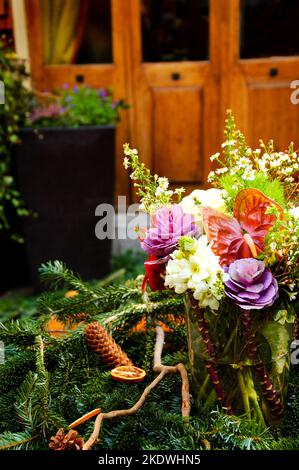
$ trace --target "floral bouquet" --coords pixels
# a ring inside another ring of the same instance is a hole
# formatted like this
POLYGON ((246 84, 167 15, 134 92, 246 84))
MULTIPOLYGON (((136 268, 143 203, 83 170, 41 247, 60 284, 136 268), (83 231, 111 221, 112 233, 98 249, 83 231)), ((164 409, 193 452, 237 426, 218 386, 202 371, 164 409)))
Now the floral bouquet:
POLYGON ((229 110, 226 123, 225 136, 226 140, 222 145, 223 151, 212 156, 218 168, 209 174, 209 182, 215 187, 207 190, 196 190, 183 198, 184 188, 170 190, 167 178, 152 175, 139 160, 137 150, 124 145, 124 166, 131 169, 131 177, 141 199, 140 209, 150 214, 150 228, 138 229, 142 249, 148 254, 145 269, 144 289, 148 286, 153 290, 171 289, 185 298, 189 353, 193 382, 193 392, 196 405, 209 408, 218 401, 228 414, 244 414, 269 425, 277 424, 282 416, 290 363, 290 345, 296 329, 296 314, 294 308, 299 288, 299 223, 298 190, 299 160, 292 143, 286 152, 275 152, 272 140, 266 146, 261 140, 259 149, 253 150, 246 144, 243 134, 236 129, 232 114, 229 110))

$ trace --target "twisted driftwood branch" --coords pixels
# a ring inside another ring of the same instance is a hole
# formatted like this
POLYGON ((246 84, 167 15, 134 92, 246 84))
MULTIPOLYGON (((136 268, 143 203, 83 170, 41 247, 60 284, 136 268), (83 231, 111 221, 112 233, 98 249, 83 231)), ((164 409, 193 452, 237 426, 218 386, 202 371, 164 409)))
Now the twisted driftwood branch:
POLYGON ((115 410, 105 413, 100 413, 95 420, 94 429, 92 434, 84 445, 82 450, 90 450, 94 444, 99 438, 102 422, 105 420, 134 414, 142 407, 151 391, 156 387, 167 374, 172 373, 180 373, 182 381, 182 416, 187 418, 190 414, 189 382, 187 372, 184 365, 180 363, 174 366, 166 366, 161 363, 161 358, 164 340, 164 331, 160 326, 156 326, 156 341, 154 355, 154 362, 153 371, 159 373, 159 374, 145 389, 137 402, 130 409, 115 410))

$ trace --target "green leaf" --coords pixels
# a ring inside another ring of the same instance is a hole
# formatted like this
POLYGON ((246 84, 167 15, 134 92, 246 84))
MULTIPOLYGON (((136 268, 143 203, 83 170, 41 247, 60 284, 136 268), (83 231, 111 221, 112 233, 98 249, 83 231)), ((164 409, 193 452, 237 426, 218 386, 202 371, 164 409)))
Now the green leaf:
POLYGON ((274 321, 268 321, 261 331, 261 333, 265 338, 270 346, 273 364, 275 367, 278 374, 282 373, 287 361, 289 348, 290 335, 289 335, 287 327, 278 323, 274 321))

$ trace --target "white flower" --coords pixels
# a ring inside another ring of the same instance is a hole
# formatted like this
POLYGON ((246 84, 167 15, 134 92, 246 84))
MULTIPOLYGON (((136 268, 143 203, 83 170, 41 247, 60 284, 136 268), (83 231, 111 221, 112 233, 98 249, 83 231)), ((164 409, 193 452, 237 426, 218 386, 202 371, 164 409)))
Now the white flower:
POLYGON ((237 163, 240 168, 245 168, 250 166, 251 164, 250 160, 246 157, 242 157, 240 158, 239 158, 237 163))
POLYGON ((225 212, 226 208, 224 198, 226 191, 213 188, 206 190, 195 190, 190 194, 182 199, 180 203, 183 209, 184 213, 193 215, 195 220, 198 225, 202 228, 201 209, 205 206, 213 208, 221 212, 225 212))
POLYGON ((228 173, 228 168, 226 167, 220 167, 222 168, 218 168, 216 171, 216 173, 217 175, 226 173, 227 171, 228 173))
POLYGON ((293 207, 290 211, 291 215, 296 219, 299 219, 299 206, 295 207, 293 207))
POLYGON ((227 146, 233 146, 236 142, 236 140, 231 140, 227 141, 223 143, 222 143, 221 147, 222 145, 222 148, 225 148, 227 146))
POLYGON ((210 157, 210 161, 212 161, 212 162, 216 160, 220 157, 220 153, 218 152, 214 154, 210 157))
POLYGON ((159 177, 158 180, 159 187, 165 190, 167 190, 169 185, 169 182, 167 178, 165 177, 159 177))
POLYGON ((130 162, 129 158, 127 157, 125 157, 123 161, 124 168, 127 170, 129 168, 130 162))
POLYGON ((214 181, 216 174, 215 176, 215 171, 211 171, 208 176, 208 182, 210 183, 214 181))
POLYGON ((186 237, 184 237, 184 243, 180 244, 180 249, 171 254, 171 258, 166 267, 165 286, 174 289, 176 293, 183 293, 189 290, 193 291, 193 296, 198 302, 200 307, 209 307, 213 310, 219 309, 219 301, 222 297, 223 293, 223 279, 225 275, 219 264, 219 259, 213 252, 209 244, 206 236, 202 236, 199 240, 189 238, 196 249, 191 251, 181 251, 186 245, 186 237))
POLYGON ((159 187, 156 188, 155 192, 155 196, 158 197, 162 195, 165 191, 164 189, 159 186, 159 187))
POLYGON ((255 176, 255 174, 254 170, 253 170, 249 168, 246 168, 244 172, 241 177, 243 178, 241 179, 248 180, 254 180, 255 176))

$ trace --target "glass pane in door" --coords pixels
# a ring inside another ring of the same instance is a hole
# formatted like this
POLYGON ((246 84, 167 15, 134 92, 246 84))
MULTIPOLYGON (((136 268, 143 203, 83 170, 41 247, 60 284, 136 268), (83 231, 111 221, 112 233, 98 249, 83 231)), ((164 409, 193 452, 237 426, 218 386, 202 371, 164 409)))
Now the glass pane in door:
POLYGON ((240 54, 241 58, 259 58, 275 56, 290 56, 299 54, 299 0, 241 0, 241 14, 240 43, 241 47, 240 54))
POLYGON ((191 61, 208 60, 209 56, 209 0, 141 0, 142 31, 143 59, 144 62, 161 62, 182 61, 186 60, 191 61))
POLYGON ((42 27, 45 64, 76 64, 110 63, 113 61, 112 56, 112 37, 111 14, 111 0, 40 0, 42 27))

